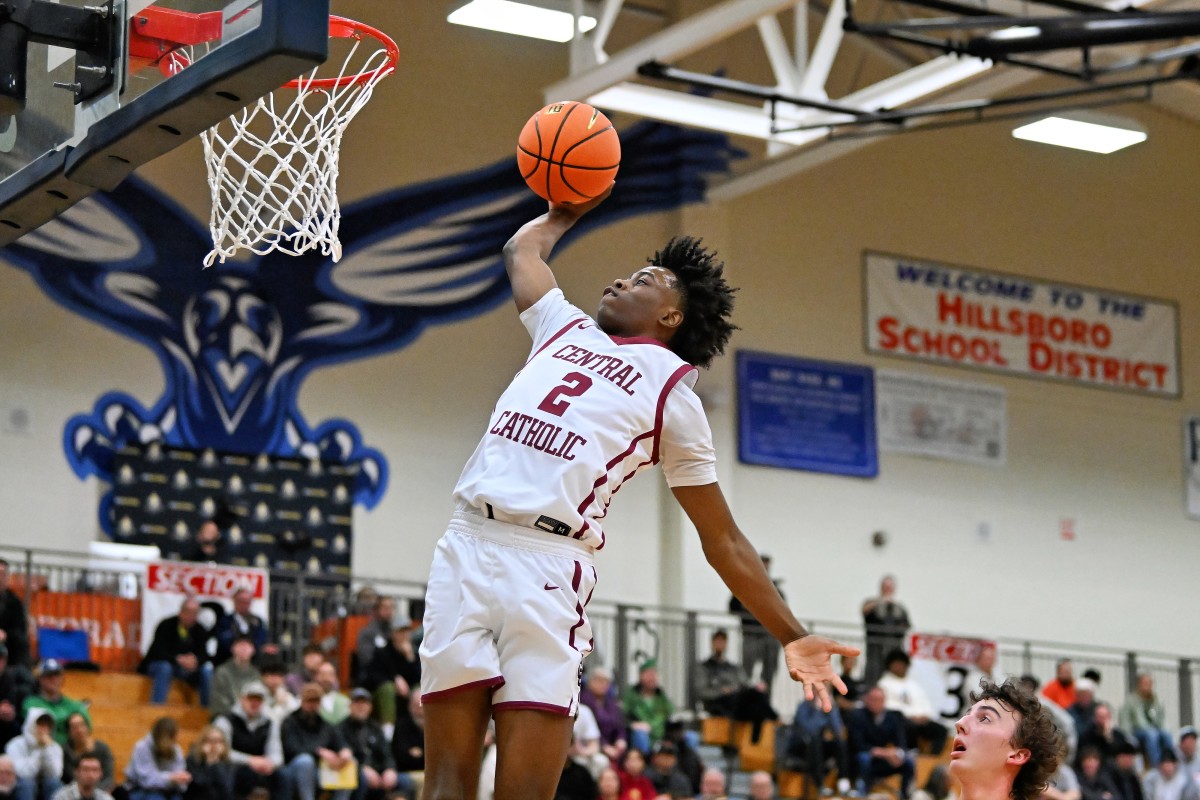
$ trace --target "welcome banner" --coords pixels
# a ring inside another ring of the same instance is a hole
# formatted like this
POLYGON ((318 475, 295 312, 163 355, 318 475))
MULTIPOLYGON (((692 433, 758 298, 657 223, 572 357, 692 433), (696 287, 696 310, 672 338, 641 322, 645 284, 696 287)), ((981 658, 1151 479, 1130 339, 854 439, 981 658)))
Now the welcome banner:
POLYGON ((1180 396, 1178 310, 1175 304, 1159 300, 867 251, 864 255, 866 348, 874 353, 1167 397, 1180 396))

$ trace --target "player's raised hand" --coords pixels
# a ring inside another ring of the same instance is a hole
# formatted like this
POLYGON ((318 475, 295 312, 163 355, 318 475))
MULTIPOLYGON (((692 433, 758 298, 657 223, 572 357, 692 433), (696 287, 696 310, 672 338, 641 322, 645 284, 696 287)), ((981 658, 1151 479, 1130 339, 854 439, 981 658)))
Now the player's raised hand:
POLYGON ((560 203, 550 202, 549 206, 551 211, 569 215, 577 219, 603 202, 611 193, 615 185, 615 181, 597 196, 583 202, 576 203, 570 202, 564 202, 560 203))
POLYGON ((861 654, 859 649, 822 636, 809 635, 793 641, 784 646, 785 661, 791 678, 804 686, 806 700, 818 698, 823 709, 828 713, 832 708, 832 700, 827 684, 832 684, 840 693, 845 694, 847 690, 841 678, 833 669, 831 659, 832 655, 855 656, 861 654))

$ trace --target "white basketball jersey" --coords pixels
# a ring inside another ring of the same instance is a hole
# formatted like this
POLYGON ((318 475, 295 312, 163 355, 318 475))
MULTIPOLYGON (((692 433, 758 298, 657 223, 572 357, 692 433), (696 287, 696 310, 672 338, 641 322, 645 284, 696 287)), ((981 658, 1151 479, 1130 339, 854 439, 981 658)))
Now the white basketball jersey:
POLYGON ((518 524, 552 530, 552 523, 538 524, 542 516, 563 524, 562 532, 600 549, 605 541, 601 524, 613 495, 633 475, 659 461, 665 402, 672 390, 690 392, 698 372, 657 340, 609 337, 588 315, 568 303, 556 288, 521 316, 534 338, 533 354, 497 402, 486 433, 464 469, 455 492, 456 499, 474 508, 494 507, 497 517, 518 524))

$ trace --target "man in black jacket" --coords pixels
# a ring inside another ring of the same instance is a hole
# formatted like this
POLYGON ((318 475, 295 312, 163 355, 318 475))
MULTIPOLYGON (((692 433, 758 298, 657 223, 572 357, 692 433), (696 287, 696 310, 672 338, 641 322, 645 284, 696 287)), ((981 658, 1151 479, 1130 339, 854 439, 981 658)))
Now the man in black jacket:
POLYGON ((265 711, 266 686, 256 680, 242 689, 239 703, 227 714, 217 717, 213 724, 224 731, 229 742, 230 758, 234 765, 234 793, 236 798, 245 798, 256 789, 264 789, 273 797, 290 798, 291 794, 282 778, 283 755, 279 722, 265 711))
POLYGON ((25 607, 21 599, 8 588, 9 564, 7 560, 0 558, 0 644, 4 644, 8 651, 8 662, 11 667, 28 667, 30 663, 30 654, 28 636, 29 624, 25 607))
MULTIPOLYGON (((315 800, 318 781, 318 767, 323 766, 333 770, 340 770, 354 757, 338 729, 324 721, 318 714, 323 691, 317 683, 307 683, 301 688, 301 707, 283 721, 281 732, 282 746, 285 763, 283 772, 298 800, 315 800)), ((332 793, 334 800, 348 800, 350 791, 340 790, 332 793)))
POLYGON ((151 703, 165 704, 173 678, 184 680, 198 689, 201 705, 208 706, 213 668, 206 647, 210 633, 197 621, 201 602, 191 595, 182 602, 179 614, 164 619, 157 626, 150 646, 138 667, 138 671, 151 677, 153 681, 151 703))
POLYGON ((0 752, 9 740, 21 734, 24 717, 22 712, 25 699, 32 693, 32 682, 28 677, 28 672, 22 668, 15 668, 9 665, 9 651, 5 644, 0 643, 0 752))
POLYGON ((354 800, 380 800, 397 787, 398 777, 388 738, 378 723, 371 719, 373 707, 372 692, 360 687, 353 690, 350 695, 350 716, 338 725, 338 729, 359 764, 359 787, 354 796, 354 800))
POLYGON ((862 708, 857 709, 847 717, 847 723, 851 751, 858 770, 859 791, 865 794, 882 778, 899 773, 901 777, 901 793, 906 799, 909 795, 914 774, 914 761, 906 751, 906 746, 903 717, 898 712, 886 710, 884 691, 877 687, 873 687, 865 693, 862 708))

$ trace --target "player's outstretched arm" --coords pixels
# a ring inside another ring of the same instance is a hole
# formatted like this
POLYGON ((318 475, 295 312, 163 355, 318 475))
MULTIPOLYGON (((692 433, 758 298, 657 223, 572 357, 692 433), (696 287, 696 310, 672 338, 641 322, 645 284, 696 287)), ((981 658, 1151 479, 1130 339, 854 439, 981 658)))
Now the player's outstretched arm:
POLYGON ((604 193, 583 204, 550 204, 548 212, 522 226, 506 244, 503 251, 506 270, 509 276, 515 302, 519 313, 526 310, 557 285, 547 261, 554 246, 579 218, 602 202, 611 192, 612 186, 604 193))
POLYGON ((698 530, 706 559, 733 593, 770 633, 784 645, 785 658, 791 679, 803 683, 807 699, 818 698, 826 712, 832 709, 832 701, 825 683, 830 683, 844 695, 846 687, 832 666, 831 655, 859 655, 859 650, 824 637, 809 634, 790 611, 769 577, 756 550, 737 526, 718 483, 705 485, 673 487, 672 491, 683 509, 698 530))

